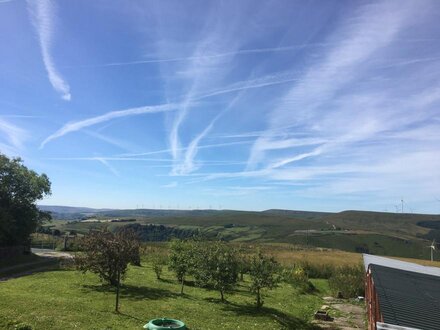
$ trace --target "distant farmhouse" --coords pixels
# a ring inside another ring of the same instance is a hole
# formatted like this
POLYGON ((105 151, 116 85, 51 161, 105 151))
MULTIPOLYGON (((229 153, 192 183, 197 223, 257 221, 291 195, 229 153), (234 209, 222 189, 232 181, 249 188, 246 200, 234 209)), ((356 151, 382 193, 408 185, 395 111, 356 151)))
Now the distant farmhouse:
POLYGON ((368 330, 380 330, 384 329, 391 330, 440 330, 440 268, 423 266, 417 264, 381 257, 364 254, 364 263, 366 271, 366 302, 368 317, 368 330))

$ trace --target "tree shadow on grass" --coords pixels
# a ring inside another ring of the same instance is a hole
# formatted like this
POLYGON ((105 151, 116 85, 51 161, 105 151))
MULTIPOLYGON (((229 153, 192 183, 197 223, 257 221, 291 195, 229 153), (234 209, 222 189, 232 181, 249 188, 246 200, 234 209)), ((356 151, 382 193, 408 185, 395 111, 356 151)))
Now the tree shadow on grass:
POLYGON ((155 280, 163 283, 171 284, 175 284, 178 282, 169 279, 163 278, 159 278, 161 279, 157 279, 155 280))
POLYGON ((144 319, 141 319, 137 317, 121 312, 120 312, 117 314, 128 318, 133 319, 137 321, 146 323, 144 319))
MULTIPOLYGON (((133 285, 125 284, 120 287, 120 297, 124 299, 135 300, 149 299, 150 300, 157 300, 167 298, 173 298, 180 297, 180 295, 167 290, 156 288, 141 286, 135 286, 133 285)), ((116 293, 116 288, 112 286, 108 285, 83 285, 83 290, 87 291, 106 292, 111 292, 116 293)))
POLYGON ((273 319, 283 326, 289 329, 317 330, 321 328, 308 322, 285 313, 276 309, 267 307, 262 307, 258 309, 253 305, 240 305, 232 303, 228 303, 223 305, 222 309, 229 312, 232 312, 238 315, 245 315, 255 317, 269 317, 273 319))

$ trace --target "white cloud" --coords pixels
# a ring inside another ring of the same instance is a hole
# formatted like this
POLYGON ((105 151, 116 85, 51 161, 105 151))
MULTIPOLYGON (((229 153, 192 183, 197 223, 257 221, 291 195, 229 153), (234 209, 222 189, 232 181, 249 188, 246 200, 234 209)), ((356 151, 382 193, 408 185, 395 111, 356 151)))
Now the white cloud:
POLYGON ((125 66, 148 64, 152 64, 172 62, 201 61, 205 61, 213 59, 219 59, 243 55, 249 55, 267 53, 271 53, 295 51, 301 49, 315 47, 322 47, 327 46, 330 44, 322 43, 309 43, 307 44, 302 44, 279 47, 258 48, 252 49, 245 49, 233 50, 222 53, 206 54, 192 56, 168 58, 157 58, 133 61, 113 62, 109 63, 80 66, 81 67, 102 67, 125 66))
POLYGON ((5 149, 5 152, 11 153, 15 153, 15 152, 23 147, 23 143, 29 136, 27 132, 23 129, 5 120, 0 118, 0 136, 2 135, 9 144, 2 144, 2 149, 5 149))
POLYGON ((122 110, 109 112, 103 115, 98 116, 79 121, 71 122, 66 124, 60 129, 54 133, 49 136, 41 143, 40 148, 42 148, 49 142, 61 137, 65 135, 82 129, 88 127, 104 122, 114 119, 123 117, 140 115, 144 114, 153 113, 163 112, 175 110, 177 106, 173 104, 166 104, 164 105, 148 106, 133 108, 122 110))
POLYGON ((297 128, 302 129, 314 126, 318 128, 323 117, 328 118, 328 110, 323 109, 333 98, 336 93, 353 81, 363 70, 362 64, 368 60, 376 51, 384 49, 395 39, 399 32, 407 23, 408 18, 411 13, 411 6, 407 1, 403 4, 396 2, 385 2, 378 4, 365 6, 359 15, 352 18, 335 33, 336 37, 335 41, 340 39, 340 45, 330 47, 324 59, 311 67, 300 79, 298 83, 288 91, 275 107, 271 114, 268 130, 262 137, 258 138, 251 151, 248 163, 248 169, 255 168, 261 160, 265 158, 266 151, 270 151, 267 141, 280 141, 271 135, 273 131, 297 128))
POLYGON ((172 174, 186 174, 195 171, 198 167, 194 165, 194 160, 200 148, 199 145, 200 141, 211 131, 217 121, 227 112, 235 105, 241 96, 241 94, 237 94, 229 104, 212 119, 208 126, 190 142, 185 154, 183 163, 173 168, 172 174))
POLYGON ((111 172, 116 176, 119 176, 119 172, 111 165, 110 164, 107 160, 101 157, 95 157, 94 159, 101 163, 102 164, 111 172))
POLYGON ((62 99, 69 101, 71 100, 70 86, 61 75, 55 65, 52 53, 53 38, 55 30, 56 6, 56 2, 51 0, 29 0, 27 1, 30 14, 38 36, 43 62, 48 75, 49 80, 55 90, 61 95, 62 99))

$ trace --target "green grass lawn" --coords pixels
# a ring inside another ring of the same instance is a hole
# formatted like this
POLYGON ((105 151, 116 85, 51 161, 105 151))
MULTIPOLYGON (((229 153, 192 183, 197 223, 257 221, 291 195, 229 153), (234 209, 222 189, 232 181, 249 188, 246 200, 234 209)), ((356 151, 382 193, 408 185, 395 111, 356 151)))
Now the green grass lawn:
POLYGON ((326 280, 313 280, 319 292, 315 294, 300 294, 292 287, 284 284, 273 291, 269 291, 263 307, 259 312, 253 307, 254 297, 248 292, 246 283, 242 283, 234 294, 227 295, 228 304, 219 303, 219 293, 186 285, 184 297, 179 295, 180 287, 170 272, 164 271, 163 280, 158 281, 149 265, 142 267, 131 267, 121 290, 121 314, 113 313, 115 298, 114 291, 102 285, 94 274, 84 274, 71 270, 63 270, 40 273, 0 283, 0 329, 13 329, 17 323, 28 323, 35 329, 139 329, 151 318, 169 317, 183 320, 191 330, 228 329, 315 329, 310 324, 314 311, 322 305, 321 295, 326 294, 329 289, 326 280))

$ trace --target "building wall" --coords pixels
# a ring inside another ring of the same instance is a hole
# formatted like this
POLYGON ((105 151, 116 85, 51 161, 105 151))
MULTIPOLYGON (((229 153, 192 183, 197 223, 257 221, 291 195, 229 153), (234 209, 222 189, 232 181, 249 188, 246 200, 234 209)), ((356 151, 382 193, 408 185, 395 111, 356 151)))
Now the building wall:
POLYGON ((376 322, 383 322, 383 318, 380 312, 380 308, 377 293, 375 289, 374 283, 371 272, 369 267, 366 274, 365 289, 365 298, 367 311, 368 325, 368 330, 377 330, 376 322))

